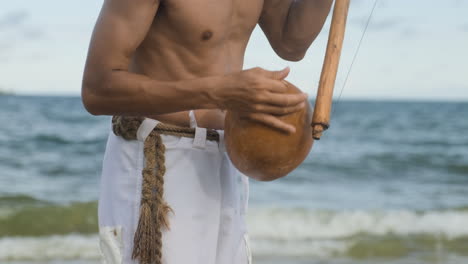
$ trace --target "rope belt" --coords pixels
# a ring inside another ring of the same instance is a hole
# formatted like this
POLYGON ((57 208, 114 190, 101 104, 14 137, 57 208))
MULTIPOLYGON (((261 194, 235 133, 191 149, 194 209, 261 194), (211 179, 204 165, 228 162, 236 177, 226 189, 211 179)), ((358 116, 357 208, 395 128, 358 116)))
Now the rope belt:
MULTIPOLYGON (((132 258, 140 261, 140 264, 162 264, 162 228, 169 229, 168 213, 173 211, 163 198, 164 190, 165 158, 165 147, 162 141, 161 134, 184 137, 195 138, 195 128, 181 127, 168 124, 158 123, 145 140, 144 143, 144 167, 142 171, 142 191, 138 226, 134 236, 134 245, 132 254, 132 258)), ((145 117, 115 116, 112 119, 112 126, 114 134, 128 140, 137 140, 137 132, 145 117)), ((212 129, 207 129, 206 140, 219 141, 219 135, 217 131, 212 129)))

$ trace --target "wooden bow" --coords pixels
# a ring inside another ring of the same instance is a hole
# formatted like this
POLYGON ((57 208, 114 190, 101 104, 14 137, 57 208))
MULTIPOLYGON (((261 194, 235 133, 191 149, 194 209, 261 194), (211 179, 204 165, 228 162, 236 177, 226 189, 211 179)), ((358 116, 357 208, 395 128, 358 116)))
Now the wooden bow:
POLYGON ((350 0, 335 0, 333 15, 330 30, 327 47, 316 99, 312 121, 313 133, 313 138, 319 140, 322 134, 329 126, 333 95, 333 92, 336 79, 340 58, 345 32, 350 0))

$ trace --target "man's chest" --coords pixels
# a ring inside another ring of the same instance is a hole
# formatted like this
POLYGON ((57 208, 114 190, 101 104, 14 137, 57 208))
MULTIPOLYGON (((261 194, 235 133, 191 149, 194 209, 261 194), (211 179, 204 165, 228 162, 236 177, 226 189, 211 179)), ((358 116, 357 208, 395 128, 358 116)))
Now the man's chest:
POLYGON ((162 0, 161 17, 165 22, 177 35, 188 38, 188 40, 198 40, 204 42, 209 41, 213 43, 220 41, 241 39, 248 38, 257 23, 261 13, 263 5, 263 0, 162 0))

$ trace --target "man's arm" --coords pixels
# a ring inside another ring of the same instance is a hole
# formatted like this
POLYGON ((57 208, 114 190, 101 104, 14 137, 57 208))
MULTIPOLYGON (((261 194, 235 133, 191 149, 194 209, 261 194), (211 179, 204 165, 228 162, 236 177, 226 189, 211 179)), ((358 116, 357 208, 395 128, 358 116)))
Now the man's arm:
POLYGON ((129 72, 130 61, 135 51, 146 36, 160 4, 160 0, 106 0, 103 6, 94 30, 90 45, 83 79, 82 94, 84 105, 90 113, 100 115, 113 115, 117 114, 136 115, 145 115, 182 110, 199 107, 206 108, 215 108, 214 104, 207 98, 206 89, 201 89, 204 85, 213 85, 205 80, 183 85, 179 83, 159 82, 142 75, 129 72), (176 98, 177 100, 166 100, 176 98))
POLYGON ((147 34, 152 23, 159 6, 160 0, 105 0, 101 13, 96 24, 90 46, 83 79, 82 92, 82 100, 87 110, 91 113, 97 115, 137 115, 142 116, 169 113, 193 109, 208 109, 219 108, 237 111, 246 112, 246 116, 273 127, 288 131, 293 131, 292 127, 274 116, 298 111, 303 105, 307 95, 301 94, 286 95, 287 86, 281 81, 288 75, 288 70, 274 72, 257 68, 227 75, 168 82, 154 80, 146 76, 130 72, 129 67, 132 56, 147 34))
POLYGON ((259 21, 259 25, 265 33, 272 47, 281 58, 292 61, 298 61, 303 58, 307 50, 320 32, 331 8, 333 0, 265 0, 263 10, 259 21))

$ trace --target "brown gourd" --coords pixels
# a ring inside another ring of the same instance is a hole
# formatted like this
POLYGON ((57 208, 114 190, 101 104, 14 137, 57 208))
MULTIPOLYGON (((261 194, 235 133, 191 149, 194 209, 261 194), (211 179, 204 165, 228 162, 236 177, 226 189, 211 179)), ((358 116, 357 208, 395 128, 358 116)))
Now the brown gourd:
MULTIPOLYGON (((225 130, 225 142, 227 152, 232 162, 239 171, 255 179, 265 181, 269 181, 277 179, 286 175, 302 163, 309 153, 313 143, 311 122, 312 120, 312 111, 308 102, 303 109, 297 112, 287 115, 278 118, 296 127, 296 132, 290 134, 274 129, 268 127, 260 123, 240 117, 240 115, 235 112, 228 111, 226 115, 225 130)), ((288 87, 288 93, 297 93, 301 92, 297 87, 290 83, 285 81, 288 87)))
MULTIPOLYGON (((335 3, 326 52, 318 89, 313 116, 309 103, 301 111, 289 115, 278 117, 284 121, 295 126, 297 131, 293 134, 287 134, 253 121, 242 119, 236 112, 227 111, 225 122, 225 139, 227 152, 232 162, 237 169, 246 175, 257 180, 268 181, 284 177, 302 163, 307 156, 312 147, 314 140, 319 140, 323 132, 328 129, 332 103, 333 92, 342 48, 350 0, 336 0, 335 3)), ((299 89, 291 83, 286 82, 289 88, 288 93, 299 93, 299 89)))

